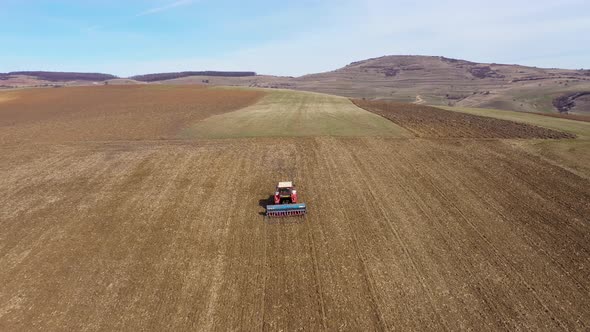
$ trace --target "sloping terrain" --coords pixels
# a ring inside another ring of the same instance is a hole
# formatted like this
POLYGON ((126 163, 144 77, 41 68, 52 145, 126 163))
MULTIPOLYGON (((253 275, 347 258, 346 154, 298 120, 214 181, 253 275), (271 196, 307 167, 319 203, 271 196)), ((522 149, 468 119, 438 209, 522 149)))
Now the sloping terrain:
MULTIPOLYGON (((327 72, 307 75, 299 77, 281 77, 269 75, 257 75, 253 72, 225 72, 199 71, 140 75, 133 77, 128 81, 132 84, 137 82, 133 78, 155 84, 198 84, 292 89, 326 93, 355 98, 371 98, 449 106, 493 108, 529 112, 590 114, 590 70, 578 70, 530 67, 518 65, 476 63, 470 61, 434 56, 397 55, 380 57, 354 62, 342 68, 327 72)), ((0 88, 37 85, 41 86, 58 84, 67 85, 94 84, 96 80, 86 80, 54 82, 42 80, 46 76, 29 76, 0 74, 0 88)), ((81 73, 55 73, 67 74, 71 77, 89 75, 81 73)))
POLYGON ((0 73, 0 89, 5 88, 9 88, 51 86, 56 86, 69 85, 73 86, 78 85, 87 85, 114 79, 117 79, 117 76, 108 74, 98 73, 64 72, 36 71, 14 71, 16 72, 0 73))
POLYGON ((258 103, 246 108, 233 112, 212 116, 189 127, 183 132, 183 137, 204 138, 271 137, 300 136, 381 136, 412 137, 411 133, 379 116, 366 112, 356 106, 348 99, 329 95, 286 91, 276 91, 267 95, 258 103))
POLYGON ((0 80, 9 79, 13 76, 25 76, 34 77, 40 80, 53 82, 70 81, 103 81, 117 78, 116 76, 108 74, 96 73, 88 73, 66 72, 59 72, 37 71, 18 71, 16 72, 11 72, 3 74, 0 73, 0 80))
POLYGON ((176 79, 185 77, 198 76, 227 77, 247 77, 256 76, 256 72, 236 72, 214 71, 186 71, 184 72, 159 73, 140 75, 130 77, 130 79, 143 82, 151 82, 167 80, 176 79))
MULTIPOLYGON (((494 108, 532 112, 559 112, 564 110, 555 106, 556 101, 568 96, 590 92, 590 70, 553 69, 501 64, 485 64, 434 56, 384 56, 355 62, 337 70, 294 78, 290 77, 258 76, 243 78, 222 78, 202 76, 190 77, 165 82, 174 84, 201 83, 216 85, 233 85, 274 88, 284 88, 320 92, 356 98, 367 98, 386 99, 404 102, 415 102, 435 105, 494 108)), ((586 98, 582 95, 568 109, 569 113, 586 114, 590 112, 586 98)))
POLYGON ((480 116, 516 122, 524 123, 535 126, 552 129, 559 131, 575 134, 577 137, 585 140, 590 139, 590 122, 582 121, 560 117, 556 117, 538 114, 492 109, 473 108, 463 107, 448 107, 442 106, 436 108, 480 116))
MULTIPOLYGON (((590 324, 590 177, 569 168, 568 160, 529 151, 529 142, 565 143, 571 149, 590 136, 590 123, 519 113, 501 114, 578 135, 576 139, 558 140, 418 138, 383 117, 362 110, 345 98, 298 92, 219 89, 141 85, 124 90, 86 89, 89 119, 98 116, 103 123, 134 133, 148 114, 165 125, 145 136, 126 136, 117 128, 117 139, 89 140, 86 131, 71 131, 57 139, 43 133, 60 134, 48 125, 31 140, 0 142, 0 331, 97 330, 209 331, 214 330, 535 330, 586 330, 590 324), (263 219, 264 205, 279 180, 294 180, 309 211, 306 218, 281 221, 263 219), (127 122, 113 115, 127 112, 131 100, 137 107, 127 122), (278 138, 271 125, 282 128, 278 138), (293 137, 308 127, 305 137, 293 137), (170 134, 162 139, 153 139, 162 132, 170 134), (211 99, 220 105, 210 108, 211 99)), ((68 108, 76 98, 64 89, 31 90, 25 99, 5 98, 0 104, 14 103, 0 114, 0 122, 17 129, 35 123, 57 123, 86 109, 83 104, 68 108)), ((560 156, 578 156, 576 150, 560 156)))
MULTIPOLYGON (((296 79, 295 88, 329 93, 358 98, 362 97, 385 99, 410 102, 419 98, 428 104, 495 108, 511 110, 535 112, 558 112, 552 101, 563 95, 584 91, 590 91, 590 71, 580 70, 549 69, 514 65, 473 63, 469 61, 429 56, 386 56, 352 63, 344 68, 329 72, 304 76, 296 79)), ((583 113, 590 112, 590 109, 577 108, 575 112, 583 113)))
POLYGON ((548 162, 565 168, 583 177, 590 179, 590 123, 588 122, 536 114, 489 109, 450 107, 443 107, 444 109, 486 117, 518 122, 556 130, 573 134, 577 137, 575 140, 535 140, 519 141, 514 145, 536 155, 548 162))
POLYGON ((580 109, 580 111, 589 106, 587 104, 590 100, 590 91, 580 91, 582 92, 577 92, 566 94, 554 99, 553 102, 554 107, 561 113, 567 113, 580 109))
POLYGON ((583 329, 589 325, 590 216, 590 182, 515 149, 505 143, 493 141, 445 141, 374 138, 333 138, 325 137, 159 143, 72 144, 56 146, 3 147, 0 163, 0 226, 0 329, 5 330, 213 330, 299 330, 391 330, 523 329, 530 330, 583 329), (264 223, 258 201, 266 199, 278 179, 294 179, 311 212, 298 223, 264 223))
POLYGON ((420 137, 436 138, 513 138, 532 139, 536 138, 545 139, 558 139, 575 138, 574 134, 554 130, 517 122, 456 112, 452 112, 428 106, 382 101, 371 101, 356 99, 352 103, 366 110, 382 116, 409 130, 420 137))
POLYGON ((555 114, 557 113, 534 113, 537 114, 552 117, 561 118, 579 121, 590 122, 590 115, 575 114, 563 113, 555 114))
POLYGON ((228 90, 208 89, 197 86, 172 87, 141 85, 111 86, 16 90, 0 94, 0 142, 44 142, 110 140, 164 139, 177 137, 183 128, 193 123, 213 115, 229 112, 253 104, 263 96, 265 92, 252 90, 228 90))

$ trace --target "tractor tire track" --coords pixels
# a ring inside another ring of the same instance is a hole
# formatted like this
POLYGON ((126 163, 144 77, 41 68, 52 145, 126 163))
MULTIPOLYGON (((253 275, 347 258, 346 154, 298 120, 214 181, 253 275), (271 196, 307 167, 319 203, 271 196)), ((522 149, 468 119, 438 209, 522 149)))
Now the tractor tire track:
POLYGON ((519 151, 504 142, 489 140, 454 140, 312 137, 204 141, 88 143, 57 146, 22 146, 0 162, 0 196, 7 204, 0 206, 0 267, 0 327, 9 330, 61 329, 84 330, 467 330, 561 329, 583 330, 590 326, 588 283, 587 206, 584 198, 590 196, 586 183, 519 151), (296 181, 303 201, 309 204, 309 215, 303 222, 279 224, 262 222, 258 202, 268 196, 276 182, 286 176, 296 181))
MULTIPOLYGON (((348 178, 362 179, 365 184, 364 186, 357 186, 357 192, 361 192, 361 187, 368 189, 368 192, 374 205, 377 205, 382 217, 386 218, 386 226, 401 246, 404 256, 410 265, 420 283, 422 289, 427 296, 432 310, 437 313, 437 316, 441 325, 447 330, 449 329, 437 310, 434 304, 432 291, 429 288, 424 281, 425 279, 412 256, 408 246, 404 240, 394 227, 390 219, 387 215, 382 205, 378 203, 380 200, 374 192, 373 185, 367 183, 367 177, 370 177, 372 172, 368 171, 361 171, 360 166, 362 163, 354 152, 350 152, 350 146, 347 149, 347 154, 348 160, 343 163, 351 165, 350 170, 355 170, 357 174, 351 174, 348 178)), ((405 194, 409 194, 407 190, 405 194)))
MULTIPOLYGON (((400 185, 406 196, 411 197, 413 202, 414 201, 418 203, 416 204, 422 215, 426 216, 429 221, 429 224, 437 224, 440 226, 434 229, 444 229, 444 226, 440 224, 434 216, 422 207, 427 205, 421 201, 421 199, 405 186, 400 184, 404 182, 399 181, 400 185)), ((430 287, 424 282, 425 278, 418 268, 407 248, 404 244, 404 246, 408 259, 411 261, 416 273, 421 281, 422 286, 429 298, 434 311, 436 311, 434 303, 434 295, 429 291, 430 287)), ((403 179, 404 177, 399 173, 398 169, 403 170, 402 164, 408 164, 402 160, 404 160, 400 153, 396 158, 402 162, 391 166, 382 159, 378 164, 381 165, 387 165, 386 169, 389 174, 393 174, 395 179, 403 179)), ((383 152, 383 150, 373 148, 364 142, 363 147, 360 151, 375 151, 379 150, 383 152)), ((379 201, 378 197, 383 197, 385 193, 375 194, 374 190, 370 190, 376 202, 379 201)), ((370 188, 378 187, 379 181, 374 180, 367 186, 370 188)), ((447 247, 451 247, 448 243, 448 238, 441 232, 437 230, 438 234, 445 239, 445 243, 447 247)), ((395 230, 390 218, 387 218, 389 226, 393 230, 395 230)), ((368 179, 374 179, 369 170, 364 173, 368 175, 368 179)), ((450 329, 442 319, 439 313, 439 317, 441 320, 441 324, 445 324, 446 329, 450 329)), ((362 164, 360 157, 356 156, 356 161, 358 164, 362 164)), ((375 155, 384 155, 381 153, 375 153, 375 155)))
MULTIPOLYGON (((359 247, 359 241, 354 231, 351 227, 349 223, 353 219, 349 217, 345 204, 339 196, 338 200, 340 209, 343 216, 342 222, 346 223, 346 229, 348 230, 348 234, 351 238, 354 250, 353 251, 358 262, 364 286, 367 290, 367 294, 370 307, 373 314, 377 329, 383 331, 387 330, 387 326, 383 318, 383 314, 379 307, 378 297, 375 292, 373 279, 367 267, 365 260, 359 247)), ((337 174, 339 167, 334 158, 326 158, 325 161, 328 167, 329 183, 333 183, 337 180, 341 187, 345 187, 346 184, 341 177, 334 177, 333 174, 337 174)), ((330 150, 323 154, 323 155, 335 157, 340 154, 330 150)))

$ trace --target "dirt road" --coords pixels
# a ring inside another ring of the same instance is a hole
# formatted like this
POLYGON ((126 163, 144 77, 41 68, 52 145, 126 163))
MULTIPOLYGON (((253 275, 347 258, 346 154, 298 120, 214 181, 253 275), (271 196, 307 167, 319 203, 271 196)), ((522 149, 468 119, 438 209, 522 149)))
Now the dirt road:
POLYGON ((416 104, 426 104, 425 100, 421 97, 422 96, 418 94, 415 98, 417 99, 413 102, 416 104))
POLYGON ((590 182, 498 141, 319 137, 315 138, 269 138, 181 142, 129 142, 12 146, 1 146, 0 179, 0 326, 0 330, 300 330, 458 330, 526 330, 587 329, 590 324, 590 223, 590 182), (284 224, 264 223, 259 202, 267 198, 277 179, 294 179, 310 211, 306 222, 284 224))

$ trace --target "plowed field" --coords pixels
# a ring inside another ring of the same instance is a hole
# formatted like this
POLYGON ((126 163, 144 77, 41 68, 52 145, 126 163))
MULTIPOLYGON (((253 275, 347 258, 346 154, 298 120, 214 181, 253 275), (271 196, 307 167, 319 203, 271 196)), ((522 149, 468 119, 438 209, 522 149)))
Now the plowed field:
MULTIPOLYGON (((83 135, 78 142, 6 143, 0 145, 0 331, 103 330, 203 331, 218 330, 337 330, 360 331, 387 330, 588 330, 590 322, 590 180, 522 149, 509 139, 429 139, 387 135, 358 137, 358 130, 350 129, 351 137, 335 137, 320 131, 318 136, 225 139, 88 141, 83 135), (279 180, 294 180, 309 211, 307 218, 280 222, 264 220, 262 207, 279 180)), ((300 107, 302 114, 325 111, 319 104, 300 107)), ((326 109, 338 116, 333 99, 325 98, 326 109)))
POLYGON ((44 329, 224 329, 336 329, 359 330, 388 329, 585 329, 590 323, 590 267, 589 182, 520 152, 501 142, 482 142, 344 138, 289 139, 285 138, 172 144, 136 143, 30 148, 4 148, 0 168, 0 222, 0 327, 5 330, 44 329), (306 221, 284 225, 264 223, 258 201, 267 198, 277 178, 297 180, 303 200, 311 207, 306 221))
POLYGON ((420 137, 431 138, 519 138, 531 139, 533 138, 552 139, 574 138, 575 135, 546 128, 510 121, 455 112, 451 112, 428 106, 384 101, 373 101, 357 99, 353 101, 356 105, 369 111, 380 115, 411 131, 420 137))
POLYGON ((230 112, 255 103, 263 96, 265 92, 254 90, 230 90, 208 89, 197 86, 170 87, 164 86, 131 85, 129 86, 110 86, 17 90, 0 94, 0 143, 31 142, 45 142, 162 139, 176 138, 183 128, 213 115, 230 112))

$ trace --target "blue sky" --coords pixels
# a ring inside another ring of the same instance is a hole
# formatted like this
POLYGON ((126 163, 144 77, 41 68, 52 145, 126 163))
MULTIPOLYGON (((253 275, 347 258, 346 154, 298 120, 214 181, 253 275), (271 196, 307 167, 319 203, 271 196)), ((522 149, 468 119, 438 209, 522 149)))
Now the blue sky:
POLYGON ((0 0, 0 72, 20 70, 47 70, 104 72, 122 76, 153 72, 193 70, 249 70, 264 74, 296 76, 335 69, 357 60, 384 55, 399 54, 439 55, 481 62, 514 63, 543 67, 590 68, 590 0, 545 0, 445 1, 327 0, 274 1, 186 0, 102 0, 0 0))

